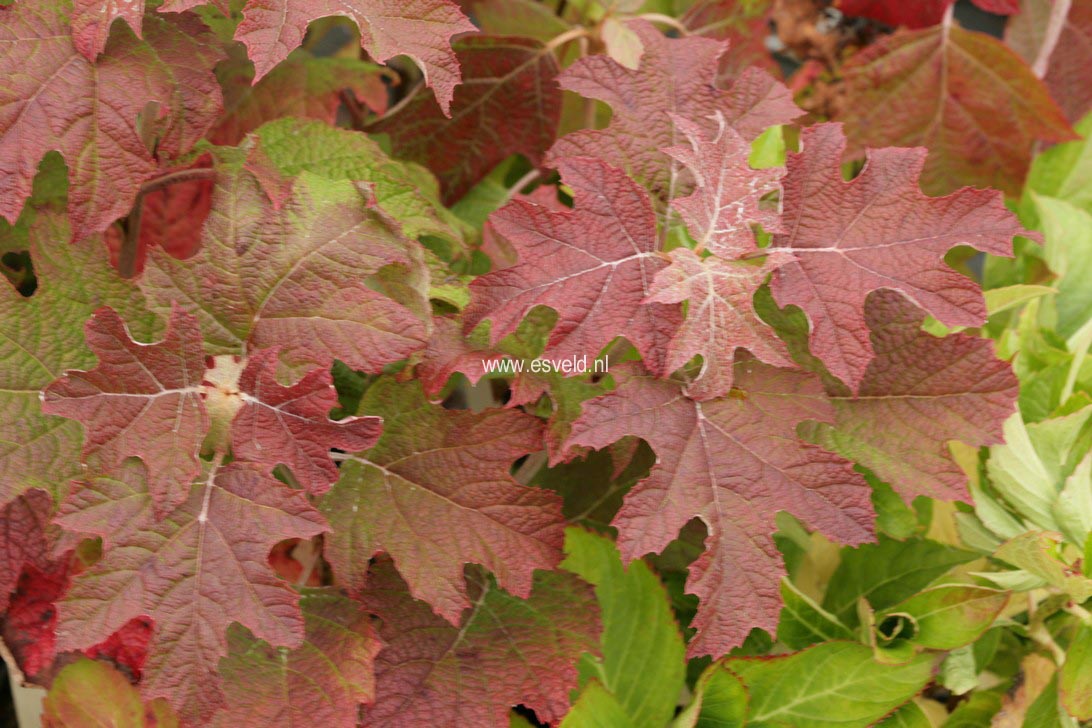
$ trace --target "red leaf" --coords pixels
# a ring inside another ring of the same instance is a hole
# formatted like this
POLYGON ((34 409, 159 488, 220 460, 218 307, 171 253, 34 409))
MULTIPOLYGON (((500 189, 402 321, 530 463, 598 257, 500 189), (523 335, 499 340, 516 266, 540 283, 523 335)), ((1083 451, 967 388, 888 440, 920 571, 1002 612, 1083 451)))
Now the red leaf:
MULTIPOLYGON (((451 36, 476 29, 451 0, 281 0, 248 0, 243 11, 243 20, 236 29, 235 38, 245 44, 256 69, 256 79, 260 80, 302 43, 308 24, 315 19, 333 15, 347 16, 359 25, 362 46, 376 61, 382 63, 398 55, 409 55, 421 68, 427 85, 433 89, 441 108, 449 110, 454 89, 460 80, 458 61, 449 46, 451 36)), ((163 10, 182 10, 203 4, 207 0, 173 0, 163 10)))
POLYGON ((956 0, 913 0, 909 2, 905 0, 837 0, 837 7, 847 15, 855 17, 867 17, 892 26, 904 26, 910 28, 923 28, 940 23, 947 9, 956 0))
POLYGON ((971 0, 974 4, 984 11, 1000 15, 1011 15, 1020 12, 1020 0, 971 0))
POLYGON ((785 234, 774 236, 773 248, 791 251, 797 258, 775 271, 771 288, 779 305, 795 304, 804 310, 811 323, 810 349, 832 373, 856 391, 873 356, 865 314, 865 299, 871 290, 895 289, 947 325, 975 326, 985 321, 985 305, 978 285, 945 265, 942 257, 956 245, 968 245, 995 255, 1011 255, 1011 239, 1023 230, 1014 216, 1005 207, 999 192, 963 189, 941 199, 924 196, 916 184, 926 159, 924 149, 870 149, 865 167, 853 181, 844 182, 839 168, 845 141, 838 125, 824 124, 804 130, 801 153, 790 155, 783 197, 785 234))
POLYGON ((785 510, 807 525, 842 543, 857 544, 873 539, 873 515, 869 487, 844 459, 798 439, 796 425, 805 420, 830 421, 834 414, 817 378, 804 372, 773 368, 746 357, 737 363, 733 383, 740 393, 710 402, 697 402, 685 396, 676 382, 655 379, 630 368, 614 368, 617 390, 584 404, 584 413, 574 424, 565 448, 570 452, 580 446, 601 449, 629 435, 644 438, 656 453, 657 463, 649 476, 631 489, 612 524, 619 530, 618 545, 626 561, 663 550, 693 516, 701 517, 709 531, 705 551, 691 567, 686 589, 700 598, 689 654, 719 656, 742 643, 752 627, 775 631, 781 607, 780 582, 786 571, 772 537, 777 511, 785 510))
POLYGON ((737 348, 746 348, 759 359, 776 366, 794 366, 787 349, 771 328, 756 315, 753 304, 753 294, 772 270, 793 259, 789 255, 777 250, 760 266, 738 264, 711 257, 702 260, 689 249, 681 248, 671 252, 672 265, 657 274, 648 300, 675 304, 689 299, 687 317, 669 344, 666 368, 670 371, 679 369, 697 354, 703 357, 702 371, 687 387, 687 395, 698 400, 714 399, 728 394, 733 385, 734 357, 737 348))
POLYGON ((560 212, 516 199, 490 216, 493 229, 515 247, 520 257, 518 264, 477 278, 471 285, 472 300, 464 315, 468 330, 486 318, 492 321, 491 336, 494 343, 514 331, 527 312, 537 305, 548 305, 559 313, 544 356, 557 357, 594 356, 617 336, 625 336, 641 353, 651 371, 664 374, 666 347, 682 319, 677 306, 643 303, 654 275, 668 264, 657 252, 656 221, 648 195, 622 172, 597 159, 574 158, 557 163, 564 181, 574 190, 575 210, 560 212))
POLYGON ((568 712, 570 692, 577 687, 576 661, 583 652, 596 653, 600 627, 597 604, 590 586, 566 572, 536 572, 534 587, 526 601, 514 598, 478 574, 473 584, 474 606, 464 611, 458 628, 437 617, 426 603, 415 600, 389 561, 380 559, 372 568, 362 602, 381 618, 380 635, 385 644, 376 661, 377 696, 375 705, 364 709, 363 726, 395 725, 413 728, 443 725, 507 728, 509 708, 520 703, 533 710, 540 720, 553 724, 568 712))
POLYGON ((58 648, 75 649, 103 641, 132 618, 146 615, 156 622, 142 685, 146 697, 166 697, 187 722, 201 724, 223 703, 217 664, 228 651, 226 631, 233 620, 249 628, 260 638, 278 646, 295 647, 303 641, 304 630, 296 593, 270 570, 265 557, 276 542, 291 537, 309 538, 326 529, 322 517, 309 506, 302 491, 295 491, 240 462, 212 470, 206 482, 194 484, 185 503, 161 520, 157 520, 141 464, 132 460, 123 466, 117 479, 100 477, 79 485, 61 507, 57 522, 66 529, 103 537, 104 557, 76 580, 59 607, 58 648))
POLYGON ((533 569, 553 569, 560 560, 564 524, 556 494, 518 484, 509 474, 514 461, 542 447, 542 422, 518 410, 449 410, 427 402, 419 385, 382 379, 368 388, 360 411, 384 417, 384 431, 376 447, 343 463, 341 479, 323 499, 321 509, 330 520, 334 532, 326 540, 326 556, 341 583, 358 590, 363 583, 369 557, 382 550, 391 555, 415 597, 427 601, 436 612, 454 624, 470 602, 463 576, 465 563, 478 563, 489 569, 505 589, 521 597, 530 593, 533 569))
POLYGON ((435 317, 433 321, 433 332, 422 358, 415 371, 417 377, 429 398, 438 395, 452 375, 457 372, 463 373, 472 384, 476 384, 486 373, 485 361, 498 361, 506 357, 502 354, 488 349, 488 347, 478 348, 466 337, 462 335, 462 325, 459 320, 447 317, 435 317))
POLYGON ((145 617, 135 617, 101 643, 83 651, 88 658, 108 660, 128 675, 133 682, 139 681, 148 655, 148 648, 153 635, 153 623, 145 617))
POLYGON ((415 161, 430 168, 440 181, 445 205, 459 199, 498 164, 513 154, 520 153, 537 166, 556 137, 561 108, 561 92, 556 81, 558 66, 553 54, 536 41, 517 37, 469 36, 453 44, 462 70, 463 83, 456 89, 449 119, 434 98, 419 94, 410 105, 388 119, 382 119, 368 130, 390 135, 393 155, 415 161))
POLYGON ((379 417, 351 417, 338 421, 331 420, 327 414, 338 403, 329 368, 312 370, 291 387, 280 386, 275 377, 279 351, 271 348, 252 355, 238 382, 244 403, 232 422, 232 452, 236 458, 256 463, 270 473, 279 463, 287 466, 301 486, 313 495, 324 493, 337 478, 337 468, 328 456, 332 448, 358 452, 372 447, 380 437, 381 421, 379 417))
POLYGON ((30 682, 47 684, 52 674, 56 653, 56 634, 57 612, 55 603, 65 591, 69 583, 68 562, 66 558, 55 562, 49 562, 40 569, 28 564, 19 577, 17 592, 13 595, 4 617, 2 634, 4 643, 11 651, 20 669, 30 682))
POLYGON ((737 79, 749 66, 759 66, 779 78, 782 70, 766 46, 766 39, 769 35, 768 18, 771 0, 741 2, 737 0, 698 0, 680 17, 680 21, 695 35, 729 41, 728 50, 721 56, 718 79, 737 79))
POLYGON ((74 0, 71 23, 73 40, 76 49, 92 63, 105 48, 112 23, 117 19, 123 19, 140 38, 144 11, 144 0, 74 0))
POLYGON ((13 223, 29 194, 38 163, 49 150, 59 150, 67 162, 70 186, 68 202, 74 240, 99 232, 128 211, 142 183, 155 174, 157 166, 143 135, 162 135, 162 152, 175 156, 203 134, 220 109, 221 97, 210 65, 219 59, 219 52, 205 47, 212 34, 191 35, 193 18, 185 19, 186 29, 158 19, 148 29, 148 42, 138 40, 127 28, 117 32, 105 51, 93 65, 76 49, 62 5, 22 2, 7 10, 0 29, 0 76, 10 79, 0 93, 0 215, 13 223), (183 54, 190 64, 177 65, 183 54))
POLYGON ((809 423, 801 430, 810 440, 861 463, 893 487, 908 503, 920 495, 945 500, 969 500, 964 471, 953 461, 948 442, 958 440, 975 447, 1001 443, 1003 422, 1013 411, 1019 385, 1009 364, 996 358, 992 341, 961 333, 938 338, 921 330, 922 313, 895 291, 881 291, 868 297, 867 319, 876 356, 867 370, 856 398, 840 387, 830 388, 836 416, 832 424, 809 423))
POLYGON ((787 89, 763 70, 749 67, 727 90, 716 87, 718 60, 727 49, 727 44, 706 38, 692 37, 671 40, 646 21, 631 21, 629 25, 645 45, 639 69, 632 71, 604 55, 588 56, 577 61, 558 77, 562 88, 608 103, 613 112, 611 124, 604 130, 581 130, 562 137, 549 152, 547 163, 553 165, 567 156, 595 156, 627 172, 663 202, 688 193, 692 185, 678 164, 661 151, 683 143, 669 114, 681 114, 701 128, 705 136, 714 136, 720 125, 711 117, 717 113, 749 143, 770 125, 786 123, 800 114, 787 89))
POLYGON ((872 45, 849 60, 843 67, 846 95, 842 117, 855 154, 869 146, 924 146, 930 150, 922 175, 922 188, 930 194, 947 194, 964 185, 993 186, 1014 197, 1019 196, 1036 141, 1066 141, 1077 137, 1044 85, 1015 53, 990 36, 953 27, 940 26, 924 30, 899 32, 872 45))
POLYGON ((693 173, 696 189, 689 197, 673 199, 672 205, 681 215, 698 246, 724 258, 738 258, 757 250, 751 224, 760 224, 766 232, 782 232, 777 211, 760 209, 760 198, 778 189, 778 182, 784 171, 779 168, 756 170, 749 166, 750 144, 718 114, 716 121, 720 125, 710 137, 706 136, 701 126, 684 117, 671 114, 677 130, 690 142, 688 146, 670 147, 662 151, 686 166, 693 173))
POLYGON ((296 117, 323 120, 332 126, 337 120, 337 111, 342 104, 341 91, 349 91, 375 112, 386 110, 388 92, 381 69, 374 65, 354 58, 316 57, 301 49, 292 53, 258 82, 254 83, 254 68, 238 46, 234 46, 229 60, 218 67, 218 75, 225 94, 225 113, 209 134, 210 141, 222 145, 236 145, 250 132, 258 128, 265 122, 286 117, 296 117))
POLYGON ((219 665, 224 678, 227 707, 217 715, 213 725, 228 728, 239 726, 322 726, 326 728, 357 728, 359 704, 373 701, 375 692, 373 662, 381 644, 372 627, 370 617, 359 604, 330 590, 304 590, 300 602, 305 624, 305 637, 302 645, 290 651, 284 651, 259 640, 239 625, 232 625, 228 634, 230 653, 219 665))
POLYGON ((1068 12, 1061 23, 1055 43, 1047 58, 1040 59, 1051 25, 1051 18, 1059 6, 1054 0, 1024 0, 1021 11, 1005 25, 1005 42, 1023 57, 1049 88, 1053 98, 1063 110, 1070 121, 1076 124, 1092 107, 1092 84, 1088 83, 1088 70, 1092 65, 1092 2, 1072 2, 1068 4, 1068 12))
MULTIPOLYGON (((197 179, 173 183, 154 190, 144 195, 134 272, 138 274, 143 271, 148 248, 159 247, 175 258, 185 259, 194 255, 200 246, 203 225, 212 208, 213 181, 209 179, 197 179)), ((117 266, 123 237, 118 225, 108 228, 104 236, 110 251, 112 265, 117 266)), ((211 161, 206 154, 194 168, 206 168, 211 165, 211 161)))
POLYGON ((187 498, 190 482, 199 474, 198 451, 210 423, 199 391, 205 368, 201 333, 196 319, 179 309, 174 309, 163 341, 146 345, 132 340, 122 319, 111 308, 102 308, 86 324, 87 344, 100 360, 97 367, 89 371, 72 371, 43 390, 42 411, 80 421, 85 429, 84 461, 92 460, 107 473, 117 473, 126 457, 139 456, 148 468, 148 486, 157 516, 163 516, 187 498))
POLYGON ((328 367, 332 359, 340 359, 355 369, 374 372, 421 349, 427 339, 423 271, 418 245, 401 234, 396 223, 375 205, 370 191, 346 181, 334 181, 305 173, 294 179, 291 197, 277 210, 244 166, 242 154, 226 153, 218 168, 212 207, 233 212, 211 216, 204 227, 200 251, 186 262, 153 249, 139 283, 153 305, 165 314, 178 301, 200 321, 207 353, 242 355, 254 350, 280 346, 285 364, 295 368, 328 367))
POLYGON ((50 546, 47 535, 53 508, 52 498, 46 491, 39 489, 30 489, 21 496, 11 501, 0 510, 0 613, 6 609, 12 592, 15 588, 24 566, 29 565, 43 571, 49 567, 50 546))

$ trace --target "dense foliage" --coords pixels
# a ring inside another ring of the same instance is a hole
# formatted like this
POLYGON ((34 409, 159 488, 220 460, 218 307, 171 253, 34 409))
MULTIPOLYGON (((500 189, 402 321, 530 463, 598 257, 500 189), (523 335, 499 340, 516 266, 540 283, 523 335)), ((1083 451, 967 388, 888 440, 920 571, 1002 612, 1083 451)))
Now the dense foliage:
POLYGON ((713 726, 1075 726, 1092 719, 1092 20, 1088 0, 400 0, 13 0, 0 10, 0 360, 0 634, 13 678, 48 687, 47 726, 531 726, 638 728, 713 726), (991 19, 1003 34, 962 26, 991 19))

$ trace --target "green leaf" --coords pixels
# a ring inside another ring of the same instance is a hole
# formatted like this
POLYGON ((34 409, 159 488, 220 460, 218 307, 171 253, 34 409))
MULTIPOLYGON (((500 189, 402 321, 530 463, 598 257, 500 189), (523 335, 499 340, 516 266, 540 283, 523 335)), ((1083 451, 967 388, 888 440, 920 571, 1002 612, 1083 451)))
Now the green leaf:
POLYGON ((852 629, 859 623, 856 611, 857 600, 864 597, 874 609, 885 609, 918 592, 953 567, 972 560, 976 554, 924 539, 897 541, 880 535, 878 543, 864 545, 855 549, 843 549, 841 562, 831 578, 822 606, 852 629))
POLYGON ((1079 720, 1092 720, 1092 624, 1081 624, 1067 651, 1066 660, 1061 670, 1059 687, 1062 705, 1068 713, 1079 720))
POLYGON ((749 698, 747 691, 739 677, 716 663, 705 670, 695 686, 693 701, 673 723, 671 728, 742 728, 746 723, 749 698))
POLYGON ((1053 508, 1062 488, 1066 465, 1081 439, 1082 430, 1092 421, 1092 405, 1069 415, 1027 425, 1019 412, 1013 414, 1004 424, 1005 444, 991 447, 987 471, 998 492, 1024 516, 1040 527, 1049 530, 1060 530, 1053 508))
POLYGON ((781 585, 781 593, 784 605, 781 614, 777 632, 778 639, 791 649, 798 650, 820 642, 835 640, 851 640, 855 638, 852 631, 795 587, 789 579, 784 578, 781 585))
POLYGON ((974 692, 969 700, 959 705, 944 724, 944 728, 979 728, 990 725, 992 717, 997 714, 1001 707, 1001 695, 996 692, 974 692))
POLYGON ((561 723, 561 728, 632 728, 636 725, 612 693, 595 680, 587 684, 577 701, 561 723))
POLYGON ((930 649, 949 650, 971 643, 989 628, 1008 601, 1009 596, 1007 592, 967 585, 946 585, 925 590, 877 614, 877 622, 887 616, 897 614, 908 615, 915 623, 916 631, 909 639, 914 643, 930 649))
POLYGON ((260 150, 282 175, 293 177, 305 170, 331 179, 369 182, 374 185, 377 205, 400 222, 407 237, 434 235, 460 247, 468 233, 459 219, 442 205, 439 198, 439 186, 431 172, 416 163, 391 159, 377 143, 363 133, 334 128, 321 122, 295 119, 280 119, 265 124, 256 130, 260 150))
POLYGON ((1024 195, 1019 208, 1021 218, 1031 227, 1038 227, 1038 215, 1032 195, 1048 196, 1064 200, 1081 209, 1092 212, 1092 112, 1075 125, 1075 129, 1084 139, 1056 145, 1036 157, 1026 181, 1024 195))
MULTIPOLYGON (((615 545, 608 538, 593 534, 581 528, 569 528, 566 533, 566 558, 561 565, 595 586, 603 620, 602 661, 596 665, 601 685, 593 680, 586 688, 609 692, 623 715, 628 716, 629 725, 653 728, 663 726, 671 717, 685 677, 685 647, 665 590, 658 578, 642 560, 636 560, 624 569, 615 545)), ((594 696, 587 700, 597 705, 604 702, 602 697, 594 696)), ((573 722, 572 726, 597 724, 573 722)))
POLYGON ((947 655, 942 664, 939 678, 939 682, 955 694, 960 695, 968 692, 978 685, 977 674, 978 672, 974 649, 970 644, 953 650, 947 655))
POLYGON ((985 291, 984 296, 988 315, 993 315, 1018 306, 1027 301, 1047 295, 1051 295, 1056 292, 1052 287, 1040 285, 1017 284, 985 291))
POLYGON ((741 679, 750 694, 747 728, 765 728, 806 725, 810 728, 859 727, 878 720, 919 693, 932 676, 932 656, 922 654, 901 665, 889 665, 876 662, 869 647, 851 642, 830 642, 787 656, 757 659, 728 659, 721 664, 741 679))
POLYGON ((916 702, 907 702, 892 715, 877 724, 877 728, 932 728, 932 723, 916 702))
POLYGON ((82 658, 66 666, 55 679, 43 705, 45 725, 58 727, 101 726, 112 728, 175 728, 179 725, 177 717, 163 698, 157 698, 146 706, 142 701, 139 691, 125 676, 105 663, 82 658))
POLYGON ((1016 566, 1039 579, 1068 593, 1080 603, 1092 596, 1092 579, 1073 574, 1071 567, 1056 556, 1060 539, 1060 534, 1048 532, 1031 531, 1008 541, 997 550, 996 557, 1016 566))
POLYGON ((1046 260, 1051 269, 1061 278, 1054 304, 1057 314, 1056 331, 1061 337, 1070 338, 1092 318, 1092 286, 1087 285, 1092 278, 1092 214, 1066 201, 1032 195, 1039 212, 1044 233, 1046 260))

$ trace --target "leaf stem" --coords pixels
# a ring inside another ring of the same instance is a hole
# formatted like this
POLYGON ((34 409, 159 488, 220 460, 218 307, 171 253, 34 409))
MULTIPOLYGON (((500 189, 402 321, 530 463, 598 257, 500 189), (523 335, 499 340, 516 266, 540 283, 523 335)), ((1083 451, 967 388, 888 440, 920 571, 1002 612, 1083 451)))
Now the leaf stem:
POLYGON ((678 20, 665 14, 651 12, 641 14, 636 17, 650 22, 663 24, 668 26, 679 32, 683 36, 687 36, 691 35, 691 31, 682 23, 678 20))

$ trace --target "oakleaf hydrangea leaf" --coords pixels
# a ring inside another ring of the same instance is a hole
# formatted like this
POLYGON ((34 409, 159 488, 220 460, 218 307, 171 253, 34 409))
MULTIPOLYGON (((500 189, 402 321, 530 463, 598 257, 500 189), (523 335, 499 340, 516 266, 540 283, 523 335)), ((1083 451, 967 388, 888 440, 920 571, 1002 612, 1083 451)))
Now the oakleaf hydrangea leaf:
POLYGON ((38 163, 49 150, 59 150, 68 164, 70 185, 69 204, 73 238, 81 239, 100 231, 128 211, 142 183, 154 175, 158 166, 144 139, 145 132, 163 132, 165 153, 180 154, 185 143, 201 136, 215 117, 221 103, 219 88, 211 71, 219 53, 203 49, 211 34, 197 37, 168 28, 166 22, 157 20, 155 37, 161 48, 137 39, 122 23, 102 56, 93 65, 75 48, 64 4, 21 2, 8 9, 0 29, 0 76, 11 79, 0 91, 0 176, 0 216, 14 222, 30 191, 38 163), (189 57, 186 66, 169 65, 183 49, 189 57))
POLYGON ((51 492, 63 492, 68 480, 80 473, 81 427, 74 421, 42 413, 39 391, 70 369, 90 369, 96 359, 85 343, 83 324, 99 306, 110 305, 125 313, 138 336, 151 335, 153 319, 144 307, 142 295, 134 285, 120 278, 107 262, 106 251, 98 239, 69 244, 69 229, 60 210, 44 209, 36 212, 27 233, 38 285, 33 295, 25 298, 5 282, 0 282, 0 503, 5 503, 29 488, 41 488, 51 492))
POLYGON ((73 43, 80 53, 93 63, 98 55, 105 49, 110 33, 111 26, 115 20, 121 19, 131 27, 139 38, 141 35, 144 6, 144 0, 73 0, 72 21, 71 19, 73 43))
POLYGON ((25 564, 30 564, 42 570, 49 568, 50 545, 47 535, 53 510, 53 502, 48 492, 38 489, 32 489, 0 508, 0 609, 6 610, 11 594, 14 590, 25 564))
POLYGON ((380 635, 385 645, 376 660, 377 697, 375 705, 365 708, 363 726, 452 724, 490 728, 507 728, 509 708, 518 702, 532 709, 541 720, 554 724, 569 708, 569 694, 577 682, 576 660, 584 652, 597 652, 599 628, 598 610, 591 587, 566 572, 536 572, 532 592, 525 600, 515 598, 478 573, 473 581, 473 606, 463 612, 458 628, 437 617, 426 603, 414 599, 389 561, 384 559, 372 566, 366 592, 361 596, 366 607, 380 617, 380 635))
POLYGON ((298 608, 298 595, 272 572, 266 560, 271 547, 284 538, 313 536, 327 529, 322 517, 308 504, 303 491, 294 491, 244 463, 212 468, 205 481, 194 484, 185 503, 158 521, 141 463, 130 459, 115 477, 98 477, 79 485, 62 505, 56 521, 67 530, 103 537, 104 555, 90 570, 78 577, 58 608, 58 650, 80 648, 105 639, 134 616, 149 615, 156 623, 142 686, 145 698, 166 697, 186 723, 204 724, 223 701, 217 663, 228 653, 227 632, 230 623, 238 622, 272 645, 295 648, 304 640, 304 622, 298 608))
POLYGON ((404 109, 372 126, 368 131, 389 134, 394 155, 428 166, 440 181, 445 203, 449 204, 459 199, 494 167, 513 154, 520 153, 537 166, 556 137, 561 108, 561 92, 556 80, 559 69, 553 53, 534 40, 514 37, 494 37, 478 35, 460 39, 454 45, 463 75, 462 84, 456 88, 449 117, 433 97, 420 94, 404 109))
POLYGON ((514 331, 525 315, 535 306, 545 305, 555 309, 559 316, 543 355, 561 357, 588 355, 590 359, 617 336, 624 336, 640 351, 650 371, 665 373, 664 352, 680 321, 679 306, 644 302, 654 275, 668 264, 657 252, 656 219, 647 193, 621 171, 597 159, 573 158, 557 163, 563 179, 575 192, 575 210, 559 212, 518 199, 492 214, 490 221, 495 231, 514 246, 520 258, 516 265, 476 278, 471 285, 472 300, 464 315, 468 330, 486 318, 492 321, 491 335, 494 342, 514 331))
POLYGON ((373 701, 375 696, 373 662, 381 646, 372 626, 370 617, 358 603, 331 590, 308 589, 303 592, 300 601, 304 619, 305 637, 303 645, 287 651, 256 639, 242 626, 234 624, 228 630, 229 655, 221 661, 220 670, 224 678, 227 708, 218 714, 213 725, 224 728, 256 724, 289 728, 320 725, 332 728, 357 728, 359 704, 373 701))
MULTIPOLYGON (((458 60, 449 45, 452 35, 476 30, 452 0, 247 0, 235 38, 245 44, 256 69, 256 79, 260 80, 302 43, 308 24, 319 18, 335 15, 348 17, 359 25, 362 46, 372 58, 381 63, 399 55, 408 55, 420 66, 427 84, 434 92, 442 109, 449 110, 454 89, 460 80, 458 60)), ((172 0, 163 10, 179 11, 203 4, 208 0, 172 0)))
POLYGON ((1001 442, 1003 423, 1014 410, 1018 384, 1009 364, 996 358, 992 341, 965 334, 955 334, 939 338, 921 330, 922 313, 895 291, 882 291, 869 297, 867 319, 876 356, 865 372, 857 397, 837 385, 830 389, 836 417, 832 424, 809 424, 804 433, 812 440, 867 467, 892 486, 908 502, 920 495, 947 500, 967 500, 966 475, 952 457, 947 443, 955 439, 976 447, 1001 442))
MULTIPOLYGON (((1092 62, 1092 4, 1081 2, 1071 2, 1061 25, 1054 47, 1046 61, 1046 73, 1041 77, 1054 99, 1074 125, 1092 109, 1092 85, 1087 83, 1087 69, 1092 62)), ((1051 0, 1024 0, 1020 11, 1005 26, 1005 42, 1034 67, 1047 39, 1055 2, 1051 0)))
POLYGON ((382 421, 377 417, 350 417, 340 421, 332 421, 327 414, 338 403, 329 369, 314 369, 292 386, 286 387, 276 381, 278 349, 269 349, 252 355, 237 384, 244 402, 232 422, 232 452, 235 458, 261 464, 271 472, 278 463, 285 464, 303 488, 316 495, 325 492, 337 478, 337 468, 328 456, 331 448, 359 451, 373 447, 379 436, 382 421))
POLYGON ((689 197, 675 199, 671 204, 681 215, 697 245, 723 258, 737 258, 757 250, 750 224, 760 224, 766 232, 780 232, 778 211, 761 209, 759 203, 763 196, 777 189, 782 170, 777 168, 755 170, 747 163, 752 146, 718 114, 717 119, 719 126, 711 137, 706 136, 701 126, 680 115, 671 114, 677 130, 685 135, 690 145, 668 148, 663 151, 686 166, 694 176, 695 190, 689 197))
POLYGON ((427 402, 419 385, 383 379, 369 387, 361 406, 362 413, 383 416, 383 433, 376 447, 343 463, 341 479, 324 498, 321 508, 335 530, 327 540, 326 555, 341 583, 360 589, 369 558, 380 550, 389 553, 413 593, 454 625, 470 602, 463 575, 464 563, 479 563, 493 573, 503 588, 520 597, 530 593, 533 569, 552 569, 560 561, 563 531, 559 499, 551 492, 518 484, 509 473, 514 461, 541 448, 542 428, 540 420, 517 410, 449 410, 427 402))
POLYGON ((145 705, 137 688, 131 684, 126 676, 104 663, 83 658, 67 666, 59 673, 43 703, 43 724, 46 728, 85 725, 109 726, 119 728, 179 728, 178 718, 163 699, 156 699, 145 705))
POLYGON ((42 391, 42 412, 81 421, 85 434, 83 457, 103 473, 116 474, 126 459, 136 455, 144 461, 148 474, 148 489, 156 514, 162 516, 186 499, 190 484, 199 473, 198 451, 210 423, 199 391, 205 370, 201 333, 195 318, 178 309, 173 310, 163 341, 147 344, 132 340, 120 316, 111 308, 102 308, 86 323, 87 344, 99 359, 99 366, 87 371, 70 371, 42 391))
POLYGON ((804 310, 811 322, 810 349, 833 375, 857 390, 874 354, 865 319, 865 299, 872 290, 895 289, 948 326, 975 326, 985 321, 985 306, 979 285, 946 266, 942 257, 956 245, 968 245, 995 255, 1011 256, 1011 240, 1023 230, 995 191, 964 189, 942 198, 925 197, 916 184, 926 159, 924 149, 871 149, 864 170, 850 182, 843 181, 839 164, 846 143, 838 124, 813 126, 802 133, 802 152, 789 156, 784 182, 784 233, 774 236, 773 249, 788 249, 797 259, 776 269, 770 286, 780 307, 793 304, 804 310))
POLYGON ((647 440, 658 458, 650 476, 633 487, 612 524, 619 531, 618 544, 625 561, 663 550, 691 518, 700 516, 709 530, 705 551, 691 567, 686 589, 701 599, 693 625, 698 631, 687 647, 690 655, 721 655, 742 643, 752 627, 775 631, 781 606, 780 581, 786 571, 772 537, 777 512, 784 510, 831 538, 854 545, 872 539, 873 515, 868 484, 840 457, 798 439, 796 424, 809 419, 831 420, 834 414, 817 378, 805 372, 774 368, 745 357, 735 365, 734 384, 740 393, 708 402, 691 401, 674 381, 656 379, 627 367, 611 371, 619 386, 613 392, 584 404, 584 413, 574 424, 566 447, 582 446, 601 449, 630 434, 647 440))
POLYGON ((732 387, 735 350, 746 347, 756 358, 776 366, 793 366, 788 350, 772 329, 756 315, 753 303, 753 294, 774 268, 792 259, 790 255, 777 251, 767 257, 761 266, 724 261, 714 256, 702 259, 689 249, 679 248, 670 253, 672 264, 659 272, 653 282, 648 300, 667 304, 689 300, 686 318, 671 341, 668 352, 667 370, 678 370, 696 355, 701 355, 704 363, 698 376, 686 389, 690 397, 702 400, 725 396, 732 387))
POLYGON ((205 226, 201 251, 187 261, 179 261, 158 250, 152 252, 140 283, 155 307, 165 311, 175 301, 199 318, 208 354, 242 354, 252 349, 282 347, 282 358, 290 367, 327 366, 337 358, 354 368, 374 372, 424 346, 426 320, 415 312, 425 301, 414 279, 419 266, 415 244, 402 236, 392 221, 369 203, 369 196, 350 183, 303 174, 295 182, 290 199, 276 211, 254 178, 234 159, 219 165, 212 212, 205 226), (408 308, 375 289, 389 290, 415 309, 408 308), (385 279, 381 269, 393 265, 400 270, 385 279))
POLYGON ((995 187, 1014 197, 1019 195, 1036 141, 1058 142, 1076 138, 1072 129, 1046 88, 1017 54, 992 37, 954 26, 939 26, 922 30, 900 32, 876 42, 849 60, 843 67, 846 96, 842 115, 855 153, 869 146, 924 146, 930 151, 922 172, 922 188, 930 194, 946 194, 966 185, 995 187))
POLYGON ((567 156, 594 156, 624 170, 653 193, 654 198, 664 202, 689 193, 692 183, 686 182, 681 164, 665 155, 662 150, 678 147, 686 141, 677 130, 670 114, 682 115, 701 128, 705 137, 715 136, 720 126, 716 113, 749 143, 769 126, 788 122, 800 114, 787 88, 756 66, 748 69, 726 90, 716 84, 718 61, 728 44, 706 38, 693 37, 669 39, 647 21, 635 20, 629 22, 645 47, 638 70, 630 70, 604 55, 593 55, 578 60, 558 77, 562 88, 608 103, 614 113, 611 124, 604 130, 580 130, 562 137, 553 147, 547 160, 550 165, 567 156))

